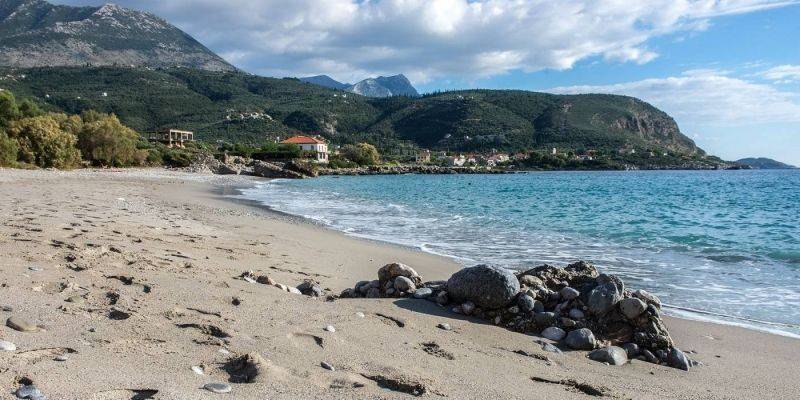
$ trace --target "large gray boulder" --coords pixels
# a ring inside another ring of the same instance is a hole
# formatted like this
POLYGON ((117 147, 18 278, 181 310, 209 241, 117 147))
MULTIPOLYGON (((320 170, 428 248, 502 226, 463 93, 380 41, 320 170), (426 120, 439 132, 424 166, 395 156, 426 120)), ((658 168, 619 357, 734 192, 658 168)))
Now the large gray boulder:
POLYGON ((687 372, 691 366, 691 363, 687 356, 682 351, 677 348, 673 347, 668 354, 667 358, 667 362, 669 366, 674 368, 681 369, 687 372))
POLYGON ((590 292, 587 305, 590 312, 598 316, 603 315, 614 308, 623 298, 624 286, 623 282, 615 276, 602 274, 596 279, 597 286, 590 292))
POLYGON ((378 271, 378 275, 380 287, 384 287, 387 281, 395 281, 397 277, 404 276, 414 283, 415 287, 418 287, 422 285, 422 278, 414 269, 407 265, 400 263, 392 263, 381 267, 378 271))
POLYGON ((519 282, 514 274, 504 269, 486 265, 478 265, 473 267, 465 268, 452 275, 447 283, 447 292, 451 299, 459 303, 471 301, 481 308, 490 309, 496 309, 503 308, 511 302, 520 290, 519 282))

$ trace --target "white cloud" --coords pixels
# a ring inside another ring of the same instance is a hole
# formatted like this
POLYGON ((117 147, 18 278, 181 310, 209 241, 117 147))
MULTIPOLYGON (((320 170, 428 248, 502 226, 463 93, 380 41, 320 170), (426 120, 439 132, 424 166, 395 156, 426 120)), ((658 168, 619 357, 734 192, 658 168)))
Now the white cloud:
POLYGON ((773 81, 784 83, 788 83, 796 81, 800 81, 800 65, 781 65, 769 69, 758 74, 761 77, 773 81))
MULTIPOLYGON (((235 55, 235 64, 249 71, 269 75, 302 75, 316 73, 328 73, 342 80, 354 80, 367 74, 406 73, 416 81, 445 76, 472 78, 496 75, 515 70, 530 72, 545 69, 569 69, 578 61, 593 57, 622 62, 646 63, 658 56, 647 44, 650 38, 675 32, 704 30, 712 18, 794 4, 796 0, 656 0, 645 1, 597 0, 196 0, 150 1, 146 0, 118 0, 122 5, 151 11, 173 22, 221 54, 235 55)), ((64 3, 96 4, 103 0, 60 0, 64 3)))
POLYGON ((645 80, 609 85, 560 87, 547 90, 556 93, 570 94, 587 93, 604 93, 628 95, 640 98, 667 112, 680 122, 696 126, 739 126, 769 123, 800 123, 800 96, 796 93, 781 91, 768 84, 756 83, 727 75, 727 71, 701 70, 692 70, 679 76, 645 80))

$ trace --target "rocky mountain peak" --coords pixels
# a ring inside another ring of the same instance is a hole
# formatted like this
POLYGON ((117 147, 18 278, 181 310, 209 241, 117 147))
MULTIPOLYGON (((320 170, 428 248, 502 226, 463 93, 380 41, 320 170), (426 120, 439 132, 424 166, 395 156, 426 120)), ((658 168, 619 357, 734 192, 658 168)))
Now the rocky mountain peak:
POLYGON ((95 65, 117 65, 159 67, 188 67, 219 71, 235 71, 234 67, 179 29, 153 14, 122 7, 112 3, 97 7, 75 7, 51 4, 43 0, 0 0, 0 65, 20 67, 95 65))

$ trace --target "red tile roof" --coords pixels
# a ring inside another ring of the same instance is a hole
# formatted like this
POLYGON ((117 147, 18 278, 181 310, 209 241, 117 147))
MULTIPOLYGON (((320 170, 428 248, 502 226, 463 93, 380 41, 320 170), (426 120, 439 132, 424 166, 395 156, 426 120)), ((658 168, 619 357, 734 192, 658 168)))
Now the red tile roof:
POLYGON ((321 140, 312 137, 306 136, 295 136, 285 140, 280 143, 285 144, 325 144, 325 142, 321 140))

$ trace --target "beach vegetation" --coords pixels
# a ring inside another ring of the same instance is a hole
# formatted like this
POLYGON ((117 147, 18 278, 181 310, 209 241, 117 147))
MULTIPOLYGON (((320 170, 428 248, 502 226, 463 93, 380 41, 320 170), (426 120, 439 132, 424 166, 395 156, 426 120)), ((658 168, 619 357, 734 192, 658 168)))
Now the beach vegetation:
POLYGON ((12 167, 16 165, 18 149, 18 145, 16 141, 11 139, 4 131, 0 130, 0 167, 12 167))
POLYGON ((367 143, 360 143, 353 145, 346 145, 342 148, 341 153, 344 158, 362 166, 371 165, 377 165, 380 161, 380 155, 375 146, 367 143))
POLYGON ((98 113, 83 113, 83 126, 77 136, 78 140, 77 145, 85 160, 99 166, 123 167, 143 164, 147 158, 147 151, 136 146, 140 136, 133 130, 123 125, 115 115, 105 115, 98 113))
POLYGON ((73 133, 63 129, 59 122, 60 118, 49 114, 36 117, 24 118, 11 122, 7 131, 10 137, 17 141, 19 147, 18 154, 18 161, 44 168, 72 169, 78 166, 82 157, 76 146, 77 138, 73 133))

